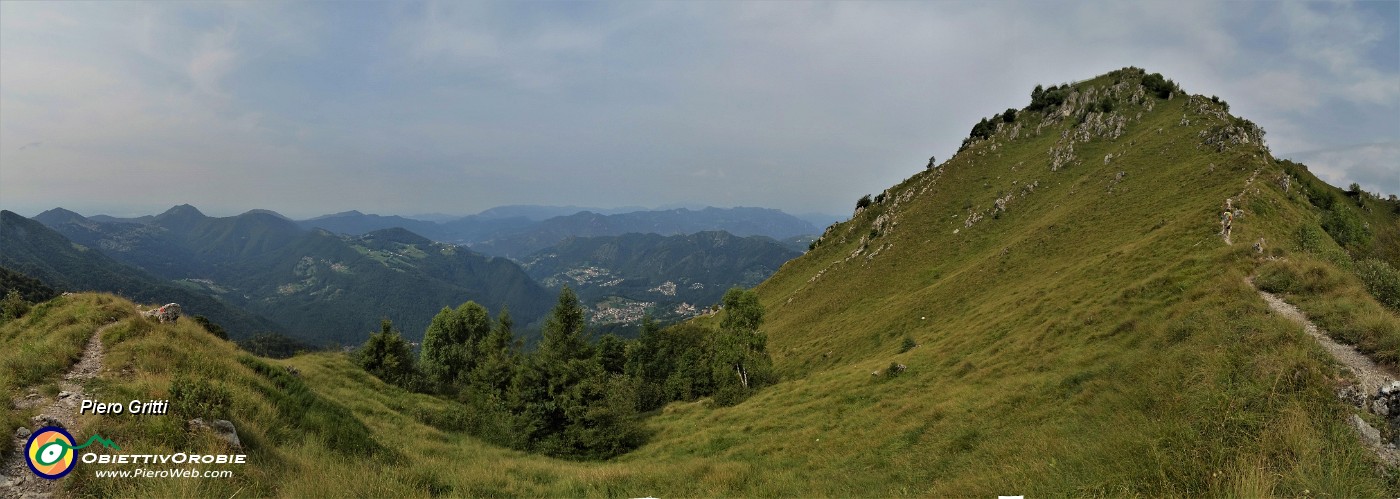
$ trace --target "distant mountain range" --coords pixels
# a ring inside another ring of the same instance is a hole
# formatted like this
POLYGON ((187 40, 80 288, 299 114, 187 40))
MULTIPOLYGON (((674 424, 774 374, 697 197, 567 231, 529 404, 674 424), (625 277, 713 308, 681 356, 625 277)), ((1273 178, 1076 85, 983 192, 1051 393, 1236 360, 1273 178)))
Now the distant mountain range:
POLYGON ((650 211, 646 208, 633 206, 607 209, 602 208, 573 206, 521 205, 507 205, 490 208, 479 213, 475 217, 483 219, 496 219, 523 218, 533 221, 541 221, 556 217, 569 215, 585 211, 609 215, 643 211, 650 211))
POLYGON ((305 229, 321 229, 340 234, 358 235, 379 230, 394 228, 402 228, 420 234, 432 236, 440 233, 440 224, 429 221, 411 219, 398 216, 384 216, 372 214, 365 214, 354 210, 344 212, 322 216, 296 222, 297 225, 305 229))
POLYGON ((483 253, 514 257, 521 257, 556 244, 569 237, 613 236, 634 233, 647 233, 665 235, 691 234, 704 231, 724 231, 737 236, 761 235, 776 239, 819 233, 819 229, 804 221, 775 209, 741 207, 725 209, 711 207, 700 210, 678 209, 662 211, 648 211, 609 215, 586 212, 546 220, 518 230, 495 234, 492 238, 476 242, 466 242, 470 247, 483 253))
POLYGON ((0 211, 0 265, 20 274, 40 281, 61 291, 103 291, 116 293, 148 304, 180 303, 189 314, 205 315, 241 338, 257 332, 284 330, 273 322, 230 305, 197 290, 181 287, 144 271, 114 260, 92 246, 75 243, 38 222, 8 211, 0 211))
POLYGON ((409 339, 418 339, 437 310, 473 299, 495 311, 508 306, 525 335, 553 304, 560 285, 575 287, 597 325, 635 325, 645 310, 665 322, 694 316, 715 302, 731 286, 753 286, 805 249, 817 230, 806 222, 776 210, 756 208, 703 208, 601 214, 587 211, 535 220, 573 207, 506 206, 442 223, 349 211, 296 222, 269 210, 252 210, 233 217, 208 217, 191 205, 179 205, 161 214, 129 218, 83 215, 57 207, 29 219, 9 214, 2 265, 60 288, 110 291, 148 302, 175 301, 224 325, 235 338, 275 330, 314 344, 358 344, 383 316, 392 319, 409 339), (528 273, 519 263, 482 254, 477 251, 513 257, 528 264, 528 273))
MULTIPOLYGON (((357 235, 388 228, 403 228, 437 241, 466 245, 484 254, 520 258, 558 243, 571 236, 582 237, 611 236, 633 233, 652 233, 664 235, 692 234, 704 231, 725 231, 738 236, 762 235, 779 240, 819 234, 823 227, 774 209, 744 207, 624 211, 632 208, 593 211, 571 206, 512 205, 493 208, 477 214, 446 221, 419 220, 397 216, 384 216, 351 211, 327 215, 297 222, 301 228, 318 228, 341 234, 357 235)), ((816 215, 816 220, 825 221, 831 216, 816 215)))
POLYGON ((383 316, 394 320, 408 338, 420 336, 431 318, 440 308, 474 300, 496 310, 508 305, 519 324, 526 325, 544 315, 554 295, 535 283, 512 261, 481 255, 460 247, 432 241, 402 228, 384 229, 357 236, 339 235, 322 230, 307 230, 274 214, 256 211, 232 217, 207 217, 190 205, 180 205, 150 219, 148 223, 120 222, 100 223, 61 208, 48 211, 34 218, 75 242, 99 250, 117 260, 270 319, 293 336, 315 343, 358 344, 383 316))

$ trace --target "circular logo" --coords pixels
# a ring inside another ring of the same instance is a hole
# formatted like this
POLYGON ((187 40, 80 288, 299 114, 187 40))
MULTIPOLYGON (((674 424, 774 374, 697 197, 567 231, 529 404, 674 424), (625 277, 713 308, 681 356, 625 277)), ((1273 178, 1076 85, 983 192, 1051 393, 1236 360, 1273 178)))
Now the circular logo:
POLYGON ((32 471, 40 477, 51 480, 60 478, 71 472, 77 460, 77 451, 72 449, 75 444, 72 436, 63 428, 51 426, 46 426, 32 433, 24 449, 27 463, 32 471))

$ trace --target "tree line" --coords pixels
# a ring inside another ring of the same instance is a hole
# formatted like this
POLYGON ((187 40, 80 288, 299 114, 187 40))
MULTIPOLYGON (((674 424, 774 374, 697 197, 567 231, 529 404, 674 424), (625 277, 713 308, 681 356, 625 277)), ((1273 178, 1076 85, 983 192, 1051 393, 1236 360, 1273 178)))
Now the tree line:
POLYGON ((637 339, 628 340, 609 334, 592 341, 584 311, 575 292, 565 286, 546 321, 539 345, 527 353, 513 333, 514 324, 505 308, 493 320, 486 308, 472 301, 440 311, 428 326, 418 355, 387 320, 355 354, 361 367, 383 380, 406 389, 443 396, 461 403, 453 425, 489 442, 523 450, 576 459, 603 459, 627 452, 646 441, 641 418, 670 402, 710 397, 719 405, 733 405, 777 380, 761 328, 764 311, 754 291, 735 288, 723 295, 723 314, 718 329, 688 322, 663 329, 648 316, 637 339))

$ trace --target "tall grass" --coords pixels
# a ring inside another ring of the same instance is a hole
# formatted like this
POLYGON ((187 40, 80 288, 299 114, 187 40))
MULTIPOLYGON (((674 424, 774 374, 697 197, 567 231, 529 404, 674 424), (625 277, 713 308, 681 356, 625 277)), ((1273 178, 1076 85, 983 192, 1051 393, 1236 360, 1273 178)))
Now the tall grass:
MULTIPOLYGON (((902 182, 758 288, 768 319, 769 350, 783 381, 730 408, 705 400, 667 405, 645 423, 652 438, 635 451, 601 462, 562 461, 492 446, 460 432, 460 405, 384 384, 338 353, 317 353, 279 361, 251 358, 184 321, 159 326, 132 320, 107 332, 109 366, 99 388, 114 397, 165 397, 176 376, 202 377, 229 395, 228 411, 252 460, 233 480, 177 482, 74 479, 67 485, 73 495, 498 496, 1151 496, 1394 496, 1398 491, 1346 425, 1347 408, 1330 392, 1340 374, 1325 352, 1291 322, 1274 315, 1244 279, 1257 272, 1259 285, 1284 293, 1326 326, 1393 363, 1397 352, 1387 317, 1354 276, 1325 261, 1287 253, 1282 243, 1296 239, 1298 222, 1310 216, 1303 201, 1262 180, 1280 172, 1257 146, 1197 147, 1214 126, 1185 95, 1146 110, 1145 104, 1115 100, 1110 108, 1131 118, 1123 136, 1075 143, 1077 159, 1052 172, 1046 156, 1069 126, 1094 120, 1024 111, 1016 117, 1022 135, 1012 140, 1006 126, 943 165, 902 182), (1218 208, 1227 197, 1249 210, 1235 224, 1233 247, 1216 237, 1218 208), (349 452, 323 435, 340 428, 374 452, 349 452), (987 210, 1012 193, 1007 207, 968 226, 969 210, 987 210), (908 366, 898 377, 871 376, 893 363, 908 366), (1259 237, 1270 242, 1263 256, 1248 248, 1259 237)), ((91 424, 134 449, 220 450, 222 443, 171 418, 101 418, 91 424)), ((1077 84, 1106 88, 1123 74, 1077 84)))
MULTIPOLYGON (((83 294, 59 297, 32 307, 27 314, 0 326, 0 393, 6 398, 0 405, 0 420, 7 435, 12 435, 17 426, 29 426, 29 418, 35 414, 35 409, 17 410, 8 402, 14 398, 28 396, 27 389, 41 385, 51 385, 80 358, 85 345, 98 326, 133 315, 134 311, 128 303, 109 295, 83 294)), ((0 453, 8 453, 14 444, 8 437, 0 440, 0 453)))
POLYGON ((1400 367, 1400 316, 1380 305, 1358 277, 1327 262, 1321 261, 1304 254, 1297 254, 1286 260, 1269 261, 1260 267, 1256 281, 1261 288, 1271 292, 1280 293, 1338 341, 1353 345, 1378 362, 1393 367, 1400 367))

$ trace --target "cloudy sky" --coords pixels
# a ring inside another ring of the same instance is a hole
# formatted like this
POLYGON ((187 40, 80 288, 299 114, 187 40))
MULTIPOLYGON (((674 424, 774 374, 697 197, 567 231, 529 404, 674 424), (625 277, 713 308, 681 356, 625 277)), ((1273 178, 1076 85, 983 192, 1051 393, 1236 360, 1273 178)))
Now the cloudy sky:
POLYGON ((351 209, 388 214, 467 213, 502 204, 767 206, 794 212, 848 213, 857 196, 887 187, 921 169, 930 155, 947 159, 980 116, 1027 104, 1032 86, 1078 80, 1132 64, 1162 73, 1193 93, 1222 96, 1234 112, 1263 126, 1275 155, 1301 160, 1335 186, 1357 182, 1372 192, 1400 193, 1400 2, 1367 3, 997 2, 369 3, 100 3, 0 1, 0 206, 29 216, 56 205, 90 214, 145 215, 186 201, 219 216, 265 207, 298 218, 351 209))

